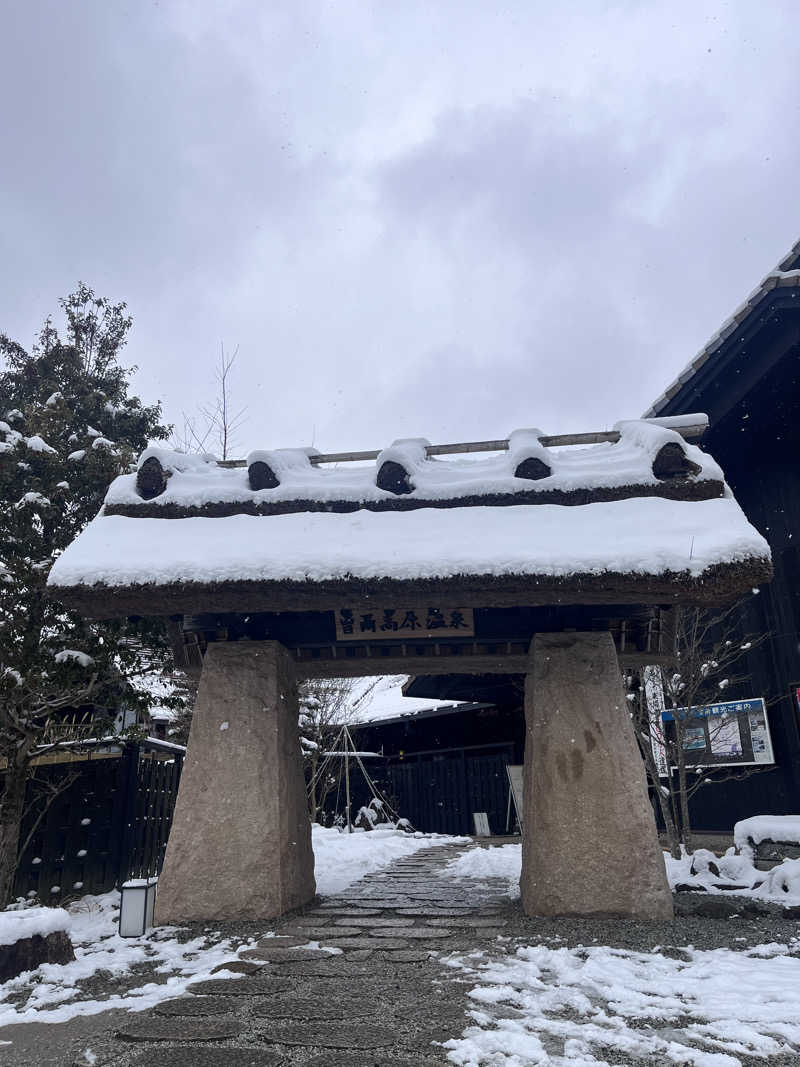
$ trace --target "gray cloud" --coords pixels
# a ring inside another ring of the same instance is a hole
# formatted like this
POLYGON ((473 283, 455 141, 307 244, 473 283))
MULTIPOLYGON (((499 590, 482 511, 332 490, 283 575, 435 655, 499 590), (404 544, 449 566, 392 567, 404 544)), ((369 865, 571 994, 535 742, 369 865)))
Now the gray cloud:
POLYGON ((598 427, 643 410, 800 232, 796 193, 800 52, 792 3, 731 10, 722 3, 586 3, 576 14, 522 1, 491 12, 484 3, 380 5, 358 0, 338 4, 233 2, 62 3, 34 0, 7 8, 0 43, 3 148, 0 280, 6 298, 0 327, 28 342, 40 321, 79 278, 129 305, 136 321, 128 356, 140 366, 136 387, 175 418, 211 393, 211 368, 220 340, 241 350, 234 387, 251 412, 240 445, 377 446, 396 436, 494 436, 522 424, 553 430, 598 427))

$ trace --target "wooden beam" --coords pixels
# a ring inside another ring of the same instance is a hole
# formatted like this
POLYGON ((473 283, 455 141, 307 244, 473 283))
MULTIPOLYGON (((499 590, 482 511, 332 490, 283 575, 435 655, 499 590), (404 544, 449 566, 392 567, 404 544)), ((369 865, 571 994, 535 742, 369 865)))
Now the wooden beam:
MULTIPOLYGON (((498 451, 507 451, 509 447, 509 439, 495 439, 473 442, 461 442, 426 446, 426 456, 433 456, 498 451)), ((604 431, 541 436, 540 441, 544 447, 556 447, 574 445, 587 445, 601 443, 616 443, 620 438, 620 432, 613 431, 604 431)), ((310 463, 316 466, 328 463, 357 462, 375 461, 383 450, 366 450, 310 455, 310 463)), ((685 440, 693 440, 701 438, 708 428, 707 422, 698 419, 697 423, 674 428, 685 440)), ((245 460, 218 461, 218 466, 229 468, 243 467, 247 465, 245 460)), ((646 421, 659 425, 658 418, 646 421)))
MULTIPOLYGON (((295 672, 298 679, 352 678, 392 674, 429 675, 524 675, 529 668, 529 655, 525 653, 487 655, 475 654, 428 656, 406 656, 347 658, 339 656, 304 660, 295 658, 295 672)), ((617 653, 622 668, 638 669, 646 665, 668 665, 674 661, 674 657, 656 653, 617 653)))

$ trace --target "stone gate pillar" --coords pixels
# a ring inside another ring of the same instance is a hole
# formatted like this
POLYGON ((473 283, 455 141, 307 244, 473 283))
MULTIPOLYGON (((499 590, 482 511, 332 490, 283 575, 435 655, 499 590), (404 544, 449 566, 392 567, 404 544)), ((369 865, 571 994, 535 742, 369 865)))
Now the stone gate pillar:
POLYGON ((531 661, 525 684, 526 733, 521 891, 523 907, 528 915, 603 915, 650 919, 672 918, 672 903, 646 784, 645 770, 633 730, 613 640, 609 633, 565 633, 536 635, 531 646, 531 661))
POLYGON ((200 920, 267 919, 303 905, 315 896, 311 836, 298 734, 298 708, 293 663, 285 648, 277 642, 210 643, 205 655, 187 753, 157 897, 156 914, 159 924, 200 920))

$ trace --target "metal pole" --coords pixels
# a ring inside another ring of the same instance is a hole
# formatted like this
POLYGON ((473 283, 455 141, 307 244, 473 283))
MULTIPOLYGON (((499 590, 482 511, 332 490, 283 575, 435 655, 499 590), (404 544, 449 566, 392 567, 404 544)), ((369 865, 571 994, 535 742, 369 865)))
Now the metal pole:
POLYGON ((348 833, 352 833, 351 814, 350 784, 349 761, 350 756, 349 741, 349 732, 346 725, 344 729, 345 751, 345 773, 346 795, 346 802, 347 824, 348 833))

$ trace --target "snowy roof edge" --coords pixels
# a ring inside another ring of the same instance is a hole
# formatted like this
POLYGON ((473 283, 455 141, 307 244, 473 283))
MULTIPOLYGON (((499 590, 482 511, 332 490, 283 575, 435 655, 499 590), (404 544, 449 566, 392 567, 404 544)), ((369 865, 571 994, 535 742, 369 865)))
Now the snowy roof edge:
POLYGON ((759 284, 722 324, 719 328, 693 358, 642 415, 643 420, 657 417, 663 405, 670 401, 700 370, 751 312, 756 304, 768 293, 778 288, 800 287, 800 269, 789 269, 792 263, 800 259, 800 239, 782 258, 773 270, 768 273, 759 284))

